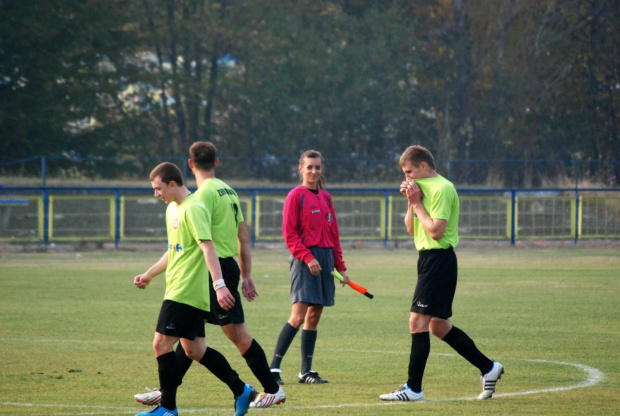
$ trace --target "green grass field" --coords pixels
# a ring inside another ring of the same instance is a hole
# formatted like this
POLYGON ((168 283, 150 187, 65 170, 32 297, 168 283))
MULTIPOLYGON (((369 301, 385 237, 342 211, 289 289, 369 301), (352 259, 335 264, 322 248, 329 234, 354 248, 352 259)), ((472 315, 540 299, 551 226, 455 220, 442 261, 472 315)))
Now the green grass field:
MULTIPOLYGON (((452 321, 470 335, 485 354, 503 363, 506 369, 493 400, 473 400, 480 391, 478 372, 439 340, 434 339, 424 381, 425 403, 388 403, 378 400, 378 395, 395 389, 406 380, 409 350, 408 313, 415 277, 416 252, 410 250, 344 249, 350 276, 376 295, 372 301, 348 288, 338 288, 336 306, 323 312, 313 367, 331 382, 327 385, 302 385, 295 382, 300 363, 298 335, 282 365, 287 402, 274 408, 250 410, 250 414, 296 415, 483 415, 487 414, 534 415, 620 415, 620 301, 620 257, 617 248, 598 249, 578 247, 544 249, 459 248, 460 276, 452 321)), ((164 279, 161 275, 145 292, 132 287, 133 277, 158 259, 164 248, 160 251, 103 250, 90 252, 24 253, 2 253, 0 262, 0 415, 127 415, 148 409, 132 399, 145 386, 158 387, 156 365, 151 346, 154 326, 163 295, 164 279)), ((277 336, 290 311, 287 251, 259 249, 254 251, 254 278, 261 294, 257 301, 245 304, 247 325, 270 359, 277 336)), ((193 365, 178 393, 179 414, 232 415, 233 399, 228 389, 197 363, 193 365)), ((256 386, 257 382, 234 347, 216 327, 207 326, 207 342, 225 355, 244 380, 256 386)))

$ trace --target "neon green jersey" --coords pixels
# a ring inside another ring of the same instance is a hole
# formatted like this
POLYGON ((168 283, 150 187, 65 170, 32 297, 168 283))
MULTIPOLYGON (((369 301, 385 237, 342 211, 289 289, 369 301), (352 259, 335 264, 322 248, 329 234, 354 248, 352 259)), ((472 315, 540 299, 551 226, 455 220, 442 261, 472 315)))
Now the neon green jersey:
POLYGON ((424 229, 420 223, 417 217, 414 217, 414 242, 418 251, 433 249, 444 249, 457 246, 459 241, 458 230, 458 225, 460 205, 458 195, 453 184, 439 174, 435 177, 419 179, 415 179, 423 194, 422 202, 426 211, 431 218, 446 220, 447 224, 443 237, 438 240, 432 239, 424 229))
POLYGON ((211 233, 216 251, 219 258, 233 257, 238 254, 238 231, 239 223, 245 221, 241 209, 239 198, 236 192, 224 182, 216 178, 211 178, 203 181, 195 194, 199 197, 206 207, 210 217, 209 222, 211 225, 211 233))
POLYGON ((171 300, 192 306, 209 312, 210 306, 208 270, 203 253, 199 246, 200 242, 211 240, 211 234, 207 218, 207 211, 203 203, 194 195, 190 195, 179 205, 171 201, 166 211, 166 220, 168 240, 168 262, 166 270, 166 287, 164 299, 171 300))

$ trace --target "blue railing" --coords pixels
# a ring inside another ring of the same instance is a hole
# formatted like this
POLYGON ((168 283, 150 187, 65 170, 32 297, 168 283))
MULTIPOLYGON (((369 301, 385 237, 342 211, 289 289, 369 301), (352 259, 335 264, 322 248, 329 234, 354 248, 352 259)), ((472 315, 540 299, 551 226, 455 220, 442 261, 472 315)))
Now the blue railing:
MULTIPOLYGON (((166 238, 163 214, 166 206, 152 197, 152 188, 140 187, 2 187, 0 191, 0 241, 19 242, 41 242, 93 240, 113 241, 117 247, 123 241, 143 240, 158 241, 166 238)), ((459 228, 460 238, 509 240, 513 246, 520 239, 571 239, 575 244, 582 238, 620 238, 620 189, 587 188, 581 189, 562 188, 532 189, 499 188, 495 189, 458 189, 461 200, 461 214, 459 228)), ((407 204, 396 188, 358 188, 329 188, 335 202, 342 239, 347 240, 378 240, 387 245, 390 240, 410 239, 402 222, 407 204)), ((281 240, 281 211, 284 200, 290 188, 275 187, 271 188, 236 188, 241 198, 246 220, 250 226, 252 242, 281 240)))

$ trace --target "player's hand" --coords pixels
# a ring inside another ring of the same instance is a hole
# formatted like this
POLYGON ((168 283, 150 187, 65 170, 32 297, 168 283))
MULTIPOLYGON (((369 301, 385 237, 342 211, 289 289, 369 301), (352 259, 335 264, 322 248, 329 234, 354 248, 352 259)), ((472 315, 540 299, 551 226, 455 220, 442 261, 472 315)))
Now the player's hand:
POLYGON ((401 182, 400 188, 400 192, 405 196, 407 196, 407 190, 409 187, 410 181, 408 180, 404 180, 406 181, 401 182))
POLYGON ((312 259, 308 264, 310 271, 313 275, 318 276, 320 273, 322 269, 319 263, 316 259, 312 259))
POLYGON ((231 309, 235 303, 235 298, 231 294, 227 287, 222 287, 216 291, 217 300, 222 309, 227 310, 231 309))
POLYGON ((244 296, 246 300, 250 302, 254 300, 258 295, 255 285, 252 278, 251 277, 241 278, 241 284, 243 296, 244 296))
POLYGON ((344 286, 349 283, 350 279, 347 274, 346 271, 339 271, 340 275, 343 277, 343 281, 341 282, 341 286, 345 287, 344 286))
POLYGON ((147 277, 146 274, 141 274, 134 277, 134 284, 137 288, 141 289, 145 289, 151 281, 153 279, 147 277))
POLYGON ((413 181, 402 181, 400 190, 403 194, 411 204, 420 203, 422 199, 423 195, 421 190, 419 186, 416 182, 412 180, 413 181))

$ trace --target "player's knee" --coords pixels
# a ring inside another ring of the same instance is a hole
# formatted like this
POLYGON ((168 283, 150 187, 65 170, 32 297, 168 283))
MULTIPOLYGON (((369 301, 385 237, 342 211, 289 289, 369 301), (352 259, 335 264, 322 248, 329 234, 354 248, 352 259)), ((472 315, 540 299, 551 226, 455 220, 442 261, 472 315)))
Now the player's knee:
POLYGON ((184 349, 187 356, 191 359, 196 361, 200 361, 200 360, 204 354, 204 351, 201 353, 200 349, 193 346, 184 346, 184 349))
POLYGON ((233 342, 238 349, 239 351, 242 355, 250 348, 253 339, 250 337, 244 337, 240 339, 237 339, 233 342))
POLYGON ((445 335, 444 331, 440 330, 437 328, 431 325, 429 328, 431 334, 440 339, 442 339, 445 335))
POLYGON ((430 332, 439 339, 443 339, 451 329, 452 325, 449 320, 447 320, 436 318, 434 318, 430 321, 429 326, 430 332))
POLYGON ((244 324, 232 324, 222 327, 225 333, 228 338, 242 353, 246 351, 250 346, 253 339, 247 330, 244 324))
POLYGON ((304 322, 305 318, 304 316, 303 316, 292 315, 289 319, 289 324, 295 328, 299 329, 304 322))
POLYGON ((322 309, 316 310, 314 308, 310 308, 306 314, 304 321, 304 327, 307 329, 312 328, 316 328, 318 325, 321 317, 322 311, 322 309))
POLYGON ((410 330, 411 333, 425 332, 429 332, 429 317, 425 315, 417 314, 412 313, 409 320, 410 330))
POLYGON ((166 353, 170 352, 170 348, 160 340, 156 339, 153 342, 153 349, 156 357, 158 357, 166 353))

